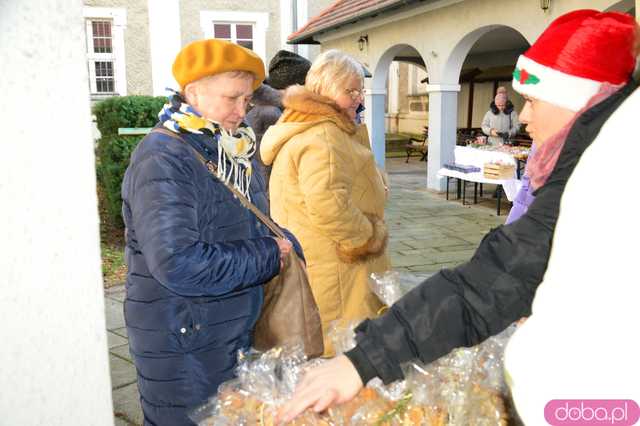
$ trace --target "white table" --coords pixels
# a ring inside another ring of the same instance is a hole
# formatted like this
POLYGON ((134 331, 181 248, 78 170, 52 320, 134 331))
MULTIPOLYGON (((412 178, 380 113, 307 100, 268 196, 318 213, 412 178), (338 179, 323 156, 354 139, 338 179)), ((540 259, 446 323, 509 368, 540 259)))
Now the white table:
MULTIPOLYGON (((509 201, 513 200, 521 184, 517 179, 493 179, 485 177, 482 172, 466 173, 448 169, 442 168, 437 173, 439 177, 447 179, 446 188, 446 198, 448 201, 449 195, 449 183, 451 178, 456 178, 458 182, 462 182, 462 202, 465 203, 466 182, 474 182, 474 203, 477 203, 477 184, 493 184, 498 186, 497 197, 497 215, 500 216, 500 210, 501 194, 503 189, 509 201)), ((458 191, 458 198, 460 196, 458 191)), ((482 166, 477 166, 481 168, 482 166)))
POLYGON ((455 163, 459 164, 476 166, 482 169, 485 163, 499 163, 517 166, 516 161, 510 153, 500 151, 486 150, 463 146, 456 146, 454 152, 455 163))

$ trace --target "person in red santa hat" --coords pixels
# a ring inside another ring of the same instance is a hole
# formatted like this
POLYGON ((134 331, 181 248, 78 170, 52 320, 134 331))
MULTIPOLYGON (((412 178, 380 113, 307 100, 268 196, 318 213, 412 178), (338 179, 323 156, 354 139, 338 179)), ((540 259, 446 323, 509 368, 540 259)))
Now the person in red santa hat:
POLYGON ((636 62, 628 47, 633 44, 633 34, 629 29, 635 26, 630 15, 618 13, 602 13, 592 10, 579 10, 567 14, 554 21, 529 50, 519 57, 514 74, 513 89, 525 97, 526 102, 519 118, 526 126, 526 130, 533 139, 534 151, 527 164, 522 186, 516 196, 506 224, 521 218, 535 198, 534 194, 544 183, 555 166, 568 134, 577 118, 585 111, 616 91, 629 80, 636 62), (618 53, 612 54, 602 54, 608 51, 618 53))
MULTIPOLYGON (((538 148, 527 169, 535 197, 526 210, 512 223, 498 227, 485 236, 471 260, 453 269, 444 269, 419 285, 397 302, 381 317, 363 322, 357 327, 355 348, 307 372, 297 387, 292 399, 280 409, 278 421, 289 421, 309 407, 319 412, 336 403, 343 403, 353 398, 370 379, 378 376, 385 384, 404 378, 401 364, 418 359, 426 364, 461 346, 473 346, 502 331, 515 321, 530 314, 533 298, 547 268, 561 199, 566 184, 583 152, 587 149, 609 117, 638 86, 631 78, 636 62, 638 25, 630 15, 612 12, 604 13, 593 10, 577 10, 557 18, 519 59, 514 74, 514 88, 525 96, 526 104, 520 116, 538 148)), ((557 303, 569 304, 574 302, 564 300, 557 303)))

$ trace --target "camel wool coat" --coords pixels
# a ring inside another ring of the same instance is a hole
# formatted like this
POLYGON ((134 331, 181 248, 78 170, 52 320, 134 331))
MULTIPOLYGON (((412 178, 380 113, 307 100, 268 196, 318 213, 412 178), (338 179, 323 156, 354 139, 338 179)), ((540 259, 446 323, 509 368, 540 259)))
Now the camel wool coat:
POLYGON ((338 320, 343 324, 375 316, 382 305, 368 287, 368 276, 374 272, 383 272, 391 267, 386 253, 387 229, 384 223, 384 208, 386 200, 386 185, 382 174, 376 166, 369 142, 365 126, 356 124, 346 115, 342 113, 331 99, 309 92, 301 86, 293 86, 286 91, 283 100, 284 112, 277 124, 269 128, 262 139, 261 154, 264 164, 272 166, 270 181, 271 215, 281 225, 287 228, 297 236, 304 250, 311 287, 320 311, 324 335, 326 357, 334 354, 333 347, 327 333, 332 322, 338 320))

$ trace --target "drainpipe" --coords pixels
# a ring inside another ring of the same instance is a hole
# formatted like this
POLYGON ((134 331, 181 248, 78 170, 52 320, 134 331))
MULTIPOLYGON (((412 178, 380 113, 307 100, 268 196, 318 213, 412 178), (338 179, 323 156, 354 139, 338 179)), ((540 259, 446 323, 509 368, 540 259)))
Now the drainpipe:
MULTIPOLYGON (((298 30, 298 15, 297 0, 291 0, 292 11, 292 32, 294 32, 298 30)), ((299 49, 297 44, 293 44, 293 52, 297 54, 298 54, 298 49, 299 49)))

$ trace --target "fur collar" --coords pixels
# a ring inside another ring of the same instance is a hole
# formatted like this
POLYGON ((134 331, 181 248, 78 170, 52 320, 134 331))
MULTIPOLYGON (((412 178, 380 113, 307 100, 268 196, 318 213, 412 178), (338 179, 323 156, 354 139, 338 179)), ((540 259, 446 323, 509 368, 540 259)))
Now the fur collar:
POLYGON ((342 130, 349 134, 355 134, 357 129, 355 122, 350 117, 340 110, 336 103, 331 99, 311 92, 299 85, 288 87, 283 97, 283 104, 285 109, 280 121, 284 123, 291 122, 307 122, 325 120, 330 120, 342 130))

